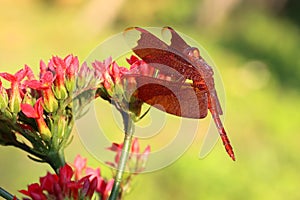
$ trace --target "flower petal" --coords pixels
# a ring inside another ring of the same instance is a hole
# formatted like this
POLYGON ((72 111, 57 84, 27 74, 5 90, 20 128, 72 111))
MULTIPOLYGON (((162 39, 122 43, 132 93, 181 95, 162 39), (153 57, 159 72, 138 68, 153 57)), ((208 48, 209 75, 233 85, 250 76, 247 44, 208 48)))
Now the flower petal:
POLYGON ((74 165, 73 163, 75 170, 74 169, 75 173, 75 179, 78 180, 80 179, 82 174, 83 174, 83 171, 86 167, 87 159, 82 157, 78 154, 75 159, 74 161, 74 165))
POLYGON ((35 109, 29 104, 21 104, 21 109, 22 111, 27 117, 32 118, 38 118, 39 116, 35 109))
POLYGON ((139 142, 137 138, 134 138, 132 142, 131 151, 131 153, 136 154, 138 154, 140 149, 139 142))
POLYGON ((15 82, 16 80, 15 76, 11 74, 4 72, 5 73, 0 73, 0 76, 5 79, 11 82, 15 82))

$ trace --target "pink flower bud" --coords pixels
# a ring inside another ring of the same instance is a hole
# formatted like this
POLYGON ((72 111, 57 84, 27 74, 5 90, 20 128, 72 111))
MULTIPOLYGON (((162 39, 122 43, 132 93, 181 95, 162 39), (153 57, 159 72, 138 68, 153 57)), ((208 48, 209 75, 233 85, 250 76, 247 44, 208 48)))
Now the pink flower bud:
POLYGON ((34 74, 31 68, 27 65, 25 65, 25 69, 27 73, 26 74, 26 75, 29 81, 30 80, 34 80, 35 78, 34 74))
POLYGON ((73 163, 75 170, 74 169, 75 176, 75 180, 79 180, 82 177, 83 171, 86 167, 87 165, 87 159, 82 157, 78 154, 75 159, 74 161, 74 165, 73 163))
POLYGON ((27 73, 27 70, 25 69, 21 69, 13 75, 8 73, 0 73, 0 76, 7 80, 11 82, 11 87, 9 97, 9 107, 11 112, 16 114, 21 110, 20 105, 22 101, 21 95, 20 92, 21 81, 23 80, 27 73))
POLYGON ((112 64, 112 68, 111 72, 112 78, 113 79, 115 84, 119 84, 120 82, 120 70, 118 65, 114 62, 112 64))
POLYGON ((48 67, 48 68, 53 70, 55 72, 54 89, 54 93, 56 98, 60 100, 65 99, 68 97, 68 93, 66 88, 65 86, 66 68, 66 64, 64 60, 59 57, 55 56, 50 60, 48 67))
POLYGON ((7 107, 8 103, 8 96, 6 91, 4 87, 3 89, 2 82, 0 79, 0 111, 3 112, 3 110, 7 107))
POLYGON ((40 60, 40 76, 39 74, 40 78, 47 72, 47 67, 43 60, 40 60))
POLYGON ((86 62, 84 62, 81 67, 79 71, 78 77, 77 80, 77 87, 80 88, 84 88, 87 84, 88 86, 88 84, 90 80, 89 81, 89 76, 91 71, 86 62))
POLYGON ((68 55, 64 60, 64 61, 66 64, 66 87, 69 92, 73 92, 74 88, 75 88, 75 77, 78 73, 79 66, 79 62, 77 57, 73 57, 73 55, 68 55))
POLYGON ((65 86, 64 82, 65 84, 64 72, 63 68, 60 66, 59 65, 56 69, 56 78, 54 82, 54 93, 57 99, 66 99, 68 95, 67 91, 65 87, 65 86))
POLYGON ((67 120, 65 116, 60 116, 58 120, 57 129, 57 133, 56 133, 58 138, 63 138, 67 130, 66 130, 68 125, 66 120, 67 120))
POLYGON ((134 138, 132 142, 131 151, 133 154, 138 154, 140 149, 139 143, 137 138, 134 138))

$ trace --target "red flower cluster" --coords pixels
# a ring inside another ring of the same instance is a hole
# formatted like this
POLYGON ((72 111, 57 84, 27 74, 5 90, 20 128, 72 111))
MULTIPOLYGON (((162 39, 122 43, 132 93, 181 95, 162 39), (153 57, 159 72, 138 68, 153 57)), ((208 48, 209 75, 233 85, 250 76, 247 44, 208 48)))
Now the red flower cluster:
MULTIPOLYGON (((142 172, 145 168, 148 157, 151 150, 150 146, 148 144, 142 153, 141 151, 140 153, 140 146, 139 142, 137 138, 134 138, 132 142, 131 149, 128 160, 127 165, 128 170, 132 173, 136 174, 142 172)), ((107 149, 116 153, 116 155, 114 161, 115 162, 105 162, 109 165, 115 168, 117 168, 120 158, 122 151, 123 144, 121 144, 113 143, 111 147, 107 148, 107 149)))
POLYGON ((101 177, 101 173, 100 168, 92 169, 94 168, 87 167, 87 160, 82 157, 79 155, 78 154, 76 158, 75 159, 74 164, 75 172, 74 170, 75 176, 75 180, 79 180, 80 179, 84 176, 89 176, 90 181, 91 180, 95 178, 97 178, 97 183, 96 192, 97 192, 101 195, 102 199, 102 200, 106 200, 108 197, 112 188, 114 181, 113 179, 112 179, 108 181, 101 177))
POLYGON ((25 67, 14 74, 6 73, 8 72, 0 73, 0 78, 10 81, 11 87, 5 89, 0 79, 0 144, 5 145, 12 145, 22 149, 39 158, 43 161, 49 162, 48 155, 49 151, 59 151, 67 145, 69 137, 73 127, 75 117, 79 117, 87 103, 95 99, 96 90, 102 87, 103 78, 101 69, 95 68, 89 68, 85 62, 80 68, 78 58, 72 55, 69 55, 64 58, 55 56, 50 59, 48 63, 40 61, 40 72, 37 79, 29 66, 25 65, 25 67))
POLYGON ((21 190, 20 192, 34 200, 42 200, 53 199, 62 200, 67 198, 72 199, 81 199, 84 197, 90 200, 93 195, 96 188, 97 182, 95 177, 91 182, 87 176, 77 181, 71 179, 73 175, 73 170, 69 165, 65 165, 65 166, 61 168, 58 175, 49 173, 45 176, 40 178, 40 184, 36 183, 32 184, 28 186, 28 190, 21 190))
POLYGON ((111 57, 108 58, 102 62, 96 61, 92 63, 92 65, 96 71, 100 72, 100 76, 103 81, 103 85, 106 90, 110 91, 110 90, 114 85, 119 84, 120 84, 120 78, 123 73, 128 71, 128 69, 124 67, 120 67, 116 62, 113 62, 111 57))
POLYGON ((71 199, 75 200, 80 199, 90 199, 95 195, 93 194, 98 194, 101 200, 106 200, 108 197, 111 190, 113 184, 113 180, 107 181, 100 176, 100 168, 94 169, 86 167, 86 159, 84 159, 78 155, 74 162, 74 170, 68 165, 66 165, 59 170, 59 174, 52 174, 48 172, 46 176, 40 178, 40 182, 29 185, 27 190, 20 190, 21 193, 29 197, 34 200, 38 200, 57 199, 55 200, 71 199))
MULTIPOLYGON (((72 94, 76 83, 75 76, 80 72, 78 71, 79 65, 78 58, 71 55, 69 55, 63 59, 58 57, 52 57, 47 66, 42 60, 40 63, 40 70, 39 79, 36 79, 30 67, 26 66, 14 74, 5 73, 0 73, 0 77, 1 77, 11 82, 11 87, 7 89, 4 88, 0 79, 0 115, 7 120, 15 122, 12 126, 12 133, 18 132, 30 141, 30 142, 40 140, 39 137, 48 142, 53 135, 51 124, 55 123, 51 116, 54 116, 58 112, 64 115, 64 110, 70 105, 71 101, 68 104, 67 98, 72 98, 72 94), (27 135, 23 135, 19 130, 24 128, 25 126, 27 132, 32 132, 32 134, 26 133, 27 135), (27 119, 25 118, 33 118, 36 122, 27 119), (28 134, 34 137, 33 138, 27 137, 28 134)), ((66 115, 62 118, 67 122, 65 124, 70 123, 71 118, 66 115)), ((16 141, 1 141, 7 144, 16 143, 16 141)), ((1 134, 6 134, 7 130, 1 130, 1 134)), ((57 134, 62 135, 65 133, 54 133, 57 134)), ((60 127, 61 130, 65 128, 60 127)))
MULTIPOLYGON (((54 55, 47 64, 40 60, 40 72, 37 79, 33 73, 30 67, 26 66, 14 74, 0 73, 0 78, 7 80, 11 83, 10 88, 5 88, 0 80, 0 145, 11 145, 30 153, 36 160, 49 163, 58 174, 49 174, 41 178, 39 183, 28 185, 28 190, 21 190, 22 193, 34 199, 62 199, 69 198, 74 199, 91 198, 97 192, 103 200, 107 199, 113 185, 113 180, 108 181, 101 177, 100 169, 93 169, 86 166, 86 160, 78 156, 75 161, 73 170, 69 165, 59 168, 64 165, 63 151, 69 141, 75 118, 84 114, 84 106, 99 96, 113 103, 122 113, 126 113, 135 120, 134 117, 139 118, 142 101, 131 97, 132 93, 127 91, 136 89, 136 83, 134 77, 129 75, 150 74, 155 73, 147 64, 135 57, 131 57, 127 62, 132 66, 128 69, 119 66, 109 58, 102 62, 94 61, 91 68, 84 62, 80 68, 78 58, 68 54, 64 59, 54 55), (124 78, 125 73, 130 78, 124 78)), ((130 172, 134 174, 138 173, 145 169, 145 164, 150 151, 150 146, 146 147, 144 151, 140 153, 138 140, 134 138, 127 167, 130 172)), ((108 163, 112 166, 117 167, 121 153, 122 144, 114 144, 108 149, 116 153, 115 162, 108 163)), ((122 193, 127 189, 122 188, 122 193)))

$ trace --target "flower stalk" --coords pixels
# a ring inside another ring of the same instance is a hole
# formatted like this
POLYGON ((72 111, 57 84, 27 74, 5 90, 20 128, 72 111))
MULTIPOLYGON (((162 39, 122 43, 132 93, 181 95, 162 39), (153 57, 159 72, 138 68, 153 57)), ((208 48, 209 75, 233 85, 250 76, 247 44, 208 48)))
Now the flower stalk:
POLYGON ((14 196, 1 187, 0 188, 0 196, 7 200, 13 200, 14 198, 14 196))
POLYGON ((47 156, 46 160, 55 172, 58 173, 60 168, 64 166, 66 164, 65 160, 64 151, 62 150, 58 151, 56 151, 50 152, 47 156))
POLYGON ((134 132, 134 123, 132 119, 131 118, 130 114, 123 112, 122 111, 122 115, 124 124, 124 131, 125 133, 121 156, 119 162, 117 169, 117 173, 116 174, 114 183, 113 188, 110 195, 109 200, 117 200, 120 193, 121 184, 124 172, 125 172, 125 170, 129 155, 132 141, 133 136, 134 132))

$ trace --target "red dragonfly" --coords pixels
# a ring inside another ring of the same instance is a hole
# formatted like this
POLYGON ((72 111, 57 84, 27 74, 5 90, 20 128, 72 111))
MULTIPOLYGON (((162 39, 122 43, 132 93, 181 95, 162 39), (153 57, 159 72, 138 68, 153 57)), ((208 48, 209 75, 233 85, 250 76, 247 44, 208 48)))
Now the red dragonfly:
POLYGON ((163 31, 170 31, 171 35, 171 41, 170 46, 148 31, 138 27, 133 27, 125 30, 125 34, 131 31, 138 31, 140 35, 136 45, 132 49, 134 53, 150 66, 157 70, 154 77, 143 75, 140 73, 125 75, 125 77, 135 77, 137 84, 137 90, 135 93, 136 97, 146 103, 173 115, 184 117, 201 119, 206 117, 208 109, 212 116, 228 155, 235 161, 234 152, 220 118, 223 113, 217 94, 215 87, 212 69, 200 54, 200 52, 196 47, 192 47, 185 42, 177 32, 170 27, 164 27, 163 31))

